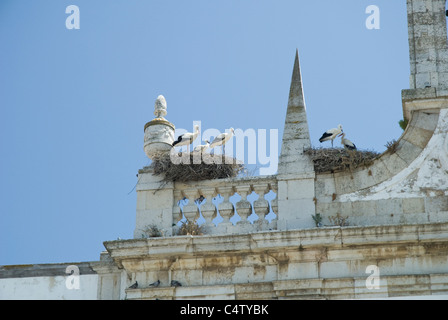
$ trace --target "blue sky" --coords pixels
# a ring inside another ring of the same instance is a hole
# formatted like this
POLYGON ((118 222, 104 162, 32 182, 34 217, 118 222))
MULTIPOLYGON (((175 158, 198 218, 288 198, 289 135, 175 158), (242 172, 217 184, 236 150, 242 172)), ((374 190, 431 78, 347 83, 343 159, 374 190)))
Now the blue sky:
POLYGON ((384 151, 386 142, 399 138, 402 132, 397 122, 402 118, 401 90, 409 88, 409 64, 405 0, 298 1, 294 0, 268 1, 159 1, 1 0, 0 8, 0 265, 13 264, 69 262, 98 260, 103 241, 132 237, 135 221, 137 171, 150 163, 143 151, 143 126, 153 118, 154 101, 160 93, 164 95, 168 106, 167 119, 178 127, 193 131, 193 121, 201 121, 202 128, 278 129, 280 145, 282 135, 295 52, 298 47, 312 144, 318 146, 321 133, 342 123, 347 136, 361 149, 384 151), (65 25, 67 6, 73 4, 80 8, 80 30, 68 30, 65 25), (380 9, 380 30, 366 29, 366 6, 374 4, 380 9))

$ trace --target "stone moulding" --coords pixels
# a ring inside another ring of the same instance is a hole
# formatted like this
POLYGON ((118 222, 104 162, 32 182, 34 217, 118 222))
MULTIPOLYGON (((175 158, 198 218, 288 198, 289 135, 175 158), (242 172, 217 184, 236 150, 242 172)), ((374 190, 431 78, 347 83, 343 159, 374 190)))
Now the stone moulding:
POLYGON ((171 123, 165 119, 160 118, 156 118, 146 123, 144 127, 144 133, 148 127, 152 125, 157 125, 159 124, 166 125, 172 128, 173 132, 175 130, 175 126, 171 123))
POLYGON ((176 299, 235 299, 239 300, 254 299, 358 299, 379 299, 408 296, 415 296, 432 295, 432 298, 437 299, 437 295, 442 295, 442 300, 446 295, 448 284, 448 276, 444 274, 414 275, 404 276, 384 276, 375 290, 368 290, 365 277, 352 277, 336 279, 317 279, 283 280, 265 282, 211 286, 179 287, 126 289, 126 299, 165 299, 169 300, 176 299))
POLYGON ((387 225, 356 227, 338 227, 318 228, 294 230, 257 232, 248 234, 189 236, 181 236, 126 240, 106 241, 104 245, 112 258, 119 267, 123 267, 122 261, 130 259, 146 259, 166 257, 186 257, 194 255, 245 253, 257 252, 269 250, 277 250, 281 248, 292 248, 329 247, 338 248, 371 245, 386 243, 419 243, 437 241, 448 243, 448 222, 438 223, 399 225, 387 225))
POLYGON ((183 236, 160 238, 111 241, 103 243, 115 264, 128 275, 128 286, 137 280, 142 286, 137 289, 124 289, 123 296, 127 299, 325 299, 371 298, 416 295, 448 294, 448 223, 433 223, 429 224, 367 226, 363 227, 337 227, 261 232, 233 235, 183 236), (366 289, 366 268, 370 265, 377 265, 380 271, 380 287, 376 290, 366 289), (155 279, 160 279, 162 283, 157 289, 146 286, 155 279), (184 286, 175 288, 168 285, 172 279, 180 280, 184 286))

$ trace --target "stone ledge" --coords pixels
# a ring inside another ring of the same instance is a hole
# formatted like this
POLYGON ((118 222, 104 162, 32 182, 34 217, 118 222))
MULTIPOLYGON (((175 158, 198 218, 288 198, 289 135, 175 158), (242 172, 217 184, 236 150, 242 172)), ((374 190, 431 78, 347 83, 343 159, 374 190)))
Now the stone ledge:
POLYGON ((383 243, 396 243, 413 242, 448 241, 448 223, 429 223, 421 224, 339 227, 330 227, 280 231, 265 231, 246 234, 226 235, 181 236, 141 239, 106 241, 104 245, 112 258, 121 269, 123 260, 136 259, 155 259, 168 256, 183 257, 213 254, 214 255, 237 253, 241 254, 286 248, 294 248, 320 246, 341 248, 346 246, 350 247, 383 243))
POLYGON ((79 274, 82 275, 96 274, 98 272, 96 270, 102 267, 110 266, 111 262, 94 261, 92 262, 78 262, 64 263, 42 264, 34 264, 12 265, 6 265, 0 266, 0 279, 9 278, 39 277, 60 276, 67 276, 66 269, 69 265, 74 265, 78 267, 80 272, 79 274))
POLYGON ((137 289, 126 289, 126 299, 211 299, 361 299, 420 296, 435 296, 448 295, 448 273, 440 274, 420 274, 385 276, 380 275, 378 287, 370 289, 366 286, 367 277, 322 278, 271 281, 252 283, 242 283, 221 285, 203 286, 145 288, 137 289))

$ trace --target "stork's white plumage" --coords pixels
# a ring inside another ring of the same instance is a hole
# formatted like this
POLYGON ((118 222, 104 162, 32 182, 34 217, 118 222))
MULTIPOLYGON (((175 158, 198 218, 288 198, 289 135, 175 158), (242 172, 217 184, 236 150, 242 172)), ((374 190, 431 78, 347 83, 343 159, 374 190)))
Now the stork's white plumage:
POLYGON ((355 150, 357 149, 355 144, 349 140, 347 139, 345 139, 345 133, 343 133, 339 135, 341 138, 341 143, 344 147, 345 148, 349 150, 355 150))
POLYGON ((187 145, 189 150, 189 148, 190 144, 196 139, 199 133, 199 125, 195 125, 194 128, 194 132, 192 133, 189 132, 179 136, 177 140, 172 143, 173 147, 176 146, 180 146, 187 145))
MULTIPOLYGON (((210 145, 211 150, 212 149, 217 146, 224 146, 227 142, 234 134, 234 128, 230 128, 229 131, 229 132, 222 133, 215 137, 215 138, 210 145)), ((223 153, 225 153, 225 149, 223 149, 223 153)))
POLYGON ((331 140, 332 147, 333 145, 333 140, 342 132, 343 132, 342 126, 340 123, 337 128, 334 128, 330 129, 323 133, 322 137, 319 140, 321 143, 325 141, 331 140))
POLYGON ((203 153, 207 150, 210 145, 210 142, 207 140, 205 140, 206 144, 204 145, 199 145, 194 148, 193 152, 198 152, 203 153))

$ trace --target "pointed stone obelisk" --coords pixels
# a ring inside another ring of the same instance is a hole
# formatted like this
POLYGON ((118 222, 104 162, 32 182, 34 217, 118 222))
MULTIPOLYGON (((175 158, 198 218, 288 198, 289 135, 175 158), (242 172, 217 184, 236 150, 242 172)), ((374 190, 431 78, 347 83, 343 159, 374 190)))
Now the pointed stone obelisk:
POLYGON ((278 172, 279 175, 295 175, 312 174, 314 177, 314 169, 310 157, 302 155, 304 150, 311 147, 310 137, 306 113, 306 109, 302 83, 299 59, 297 49, 295 58, 289 96, 284 128, 278 172))
POLYGON ((277 176, 278 180, 278 208, 279 212, 278 221, 278 229, 282 230, 312 227, 315 226, 311 215, 315 214, 315 204, 313 200, 315 195, 314 188, 314 180, 315 176, 314 167, 311 158, 304 154, 304 150, 311 147, 302 82, 298 52, 296 51, 287 109, 277 176))

